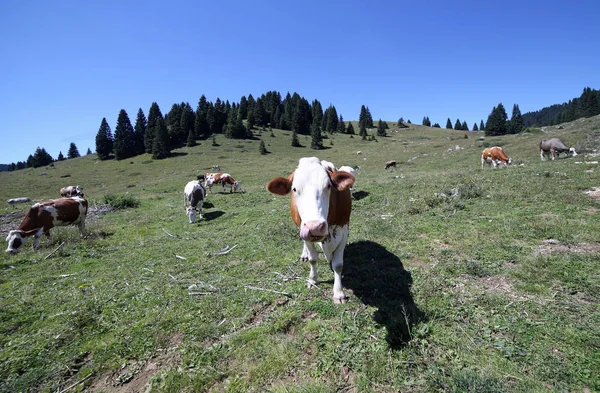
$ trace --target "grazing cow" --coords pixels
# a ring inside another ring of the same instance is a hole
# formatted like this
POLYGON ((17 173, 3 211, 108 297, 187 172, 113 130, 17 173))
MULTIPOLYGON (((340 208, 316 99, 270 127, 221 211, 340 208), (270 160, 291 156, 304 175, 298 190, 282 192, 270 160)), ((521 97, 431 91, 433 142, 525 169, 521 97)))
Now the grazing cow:
POLYGON ((396 161, 392 160, 390 161, 389 161, 385 163, 385 168, 383 169, 388 169, 390 167, 396 167, 397 164, 396 161))
POLYGON ((60 195, 63 197, 71 197, 75 196, 84 197, 84 194, 82 188, 78 185, 76 186, 70 186, 64 187, 60 189, 60 195))
POLYGON ((184 189, 184 206, 186 209, 186 215, 188 216, 190 224, 196 222, 197 209, 199 209, 200 217, 198 218, 202 218, 202 208, 204 199, 206 195, 206 191, 203 185, 197 180, 194 180, 187 183, 184 189))
POLYGON ((12 198, 7 200, 7 202, 9 205, 13 205, 19 203, 31 202, 31 199, 27 197, 20 197, 16 198, 12 198))
POLYGON ((34 236, 33 248, 37 246, 39 237, 45 234, 50 239, 50 229, 56 226, 62 226, 78 224, 80 233, 82 237, 84 236, 85 224, 88 208, 88 203, 84 198, 77 197, 62 198, 46 201, 34 204, 28 211, 22 221, 17 230, 11 230, 6 239, 8 246, 5 252, 16 254, 18 250, 26 241, 29 237, 34 236))
POLYGON ((573 147, 568 147, 558 138, 552 138, 550 139, 545 139, 541 140, 539 145, 540 151, 540 155, 542 162, 544 159, 544 155, 551 155, 553 160, 558 157, 559 157, 560 153, 565 153, 569 156, 576 156, 577 154, 573 147))
POLYGON ((282 196, 292 192, 290 203, 290 211, 292 219, 299 228, 299 234, 304 243, 301 259, 310 263, 309 288, 317 283, 318 277, 316 266, 318 253, 315 247, 315 242, 319 244, 334 273, 333 299, 334 303, 345 303, 346 297, 342 288, 341 276, 343 267, 343 254, 348 238, 349 224, 352 202, 349 189, 354 182, 354 178, 349 172, 331 170, 316 157, 300 158, 298 167, 288 178, 278 177, 271 180, 267 185, 267 190, 274 194, 282 196))
POLYGON ((492 146, 494 147, 483 149, 481 157, 481 165, 483 169, 485 163, 491 165, 495 168, 499 165, 503 164, 506 166, 512 164, 512 158, 508 157, 503 151, 502 147, 496 146, 492 146))
POLYGON ((205 186, 212 192, 212 185, 222 184, 222 191, 225 192, 227 187, 229 187, 231 193, 235 190, 241 191, 241 186, 239 182, 235 181, 231 175, 227 173, 215 173, 211 174, 207 174, 206 179, 205 186))

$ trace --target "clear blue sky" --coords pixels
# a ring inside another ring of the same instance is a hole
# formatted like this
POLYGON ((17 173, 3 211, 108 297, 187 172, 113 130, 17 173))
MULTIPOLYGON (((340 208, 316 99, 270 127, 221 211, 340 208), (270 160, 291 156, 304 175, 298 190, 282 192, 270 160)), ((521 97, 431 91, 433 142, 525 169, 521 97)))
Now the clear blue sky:
POLYGON ((194 110, 202 93, 212 102, 218 98, 235 102, 251 93, 255 98, 268 91, 296 92, 310 101, 318 99, 325 108, 332 103, 345 120, 357 120, 362 104, 367 106, 375 120, 397 121, 400 117, 420 124, 424 116, 444 127, 447 119, 466 121, 470 129, 488 116, 494 106, 503 103, 510 117, 514 103, 525 113, 580 96, 584 87, 600 89, 600 0, 568 1, 419 1, 320 1, 106 1, 7 1, 0 1, 0 41, 2 45, 0 67, 0 163, 23 161, 40 145, 56 158, 61 150, 65 156, 72 141, 84 155, 88 147, 95 152, 95 137, 104 116, 114 132, 119 109, 126 109, 133 123, 140 107, 147 116, 151 103, 156 101, 165 115, 173 103, 189 102, 194 110))

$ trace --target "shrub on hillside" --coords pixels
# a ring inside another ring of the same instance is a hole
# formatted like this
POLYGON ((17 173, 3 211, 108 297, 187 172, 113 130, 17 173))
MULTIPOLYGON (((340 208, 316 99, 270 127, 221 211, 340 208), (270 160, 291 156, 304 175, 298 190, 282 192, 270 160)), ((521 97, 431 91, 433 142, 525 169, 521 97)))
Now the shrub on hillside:
POLYGON ((132 196, 127 194, 123 195, 116 195, 108 194, 104 196, 104 203, 116 209, 134 208, 139 206, 140 204, 139 200, 138 200, 132 196))

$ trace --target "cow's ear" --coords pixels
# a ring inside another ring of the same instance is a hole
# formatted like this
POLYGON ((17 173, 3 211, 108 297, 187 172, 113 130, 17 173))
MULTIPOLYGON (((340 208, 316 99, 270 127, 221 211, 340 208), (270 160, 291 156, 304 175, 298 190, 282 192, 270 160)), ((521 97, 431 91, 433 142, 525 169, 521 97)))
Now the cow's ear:
POLYGON ((340 191, 350 188, 354 183, 355 179, 353 175, 347 172, 343 171, 336 171, 331 177, 332 182, 333 186, 337 188, 340 191))
POLYGON ((266 188, 270 192, 274 194, 283 196, 288 194, 291 190, 291 186, 292 182, 289 178, 278 177, 273 179, 268 183, 266 188))

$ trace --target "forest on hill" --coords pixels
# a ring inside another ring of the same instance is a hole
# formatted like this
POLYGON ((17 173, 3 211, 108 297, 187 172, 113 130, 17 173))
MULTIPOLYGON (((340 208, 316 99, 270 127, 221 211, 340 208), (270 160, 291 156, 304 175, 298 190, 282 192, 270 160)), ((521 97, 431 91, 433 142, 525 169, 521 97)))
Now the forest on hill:
MULTIPOLYGON (((168 157, 172 150, 184 146, 193 146, 200 140, 205 140, 216 134, 224 134, 227 138, 238 139, 253 138, 252 130, 256 128, 269 129, 274 128, 293 131, 291 143, 295 148, 299 146, 298 135, 311 135, 311 149, 322 149, 322 132, 331 133, 356 134, 352 122, 346 123, 333 104, 326 108, 316 99, 311 102, 297 93, 287 93, 285 97, 278 91, 269 91, 255 99, 252 95, 242 96, 239 102, 221 101, 218 97, 214 103, 209 101, 202 95, 195 110, 186 102, 174 103, 164 117, 157 103, 153 101, 147 117, 141 107, 133 124, 124 108, 120 110, 114 134, 107 120, 103 118, 96 136, 96 152, 100 160, 113 159, 121 160, 146 153, 150 153, 155 160, 168 157)), ((486 135, 500 135, 520 133, 525 127, 554 125, 600 114, 600 91, 585 87, 580 97, 533 112, 522 114, 517 104, 513 105, 512 116, 509 120, 502 102, 493 108, 485 123, 481 120, 479 127, 474 123, 472 131, 485 131, 486 135)), ((49 165, 56 160, 42 147, 38 147, 26 160, 0 166, 0 171, 11 171, 25 168, 49 165)), ((368 107, 362 104, 358 122, 358 134, 364 139, 370 137, 367 130, 374 127, 373 118, 368 107)), ((60 151, 57 161, 79 157, 77 146, 72 141, 66 158, 60 151)), ((458 130, 469 131, 467 124, 457 119, 454 128, 449 117, 445 128, 458 130)), ((376 131, 376 136, 384 136, 388 125, 380 119, 376 131)), ((432 126, 429 117, 425 115, 422 125, 440 128, 438 122, 432 126)), ((401 116, 396 125, 401 128, 405 122, 401 116)), ((86 154, 93 154, 89 147, 86 154)))

